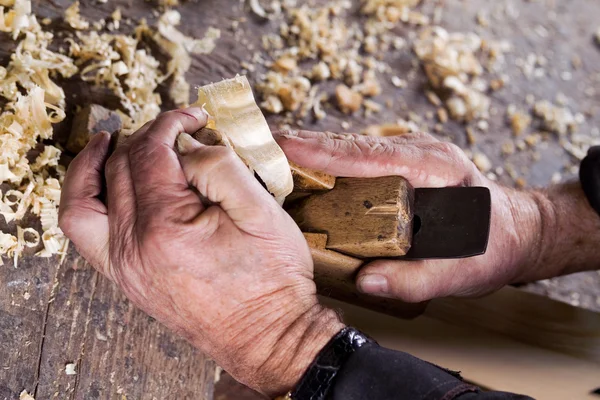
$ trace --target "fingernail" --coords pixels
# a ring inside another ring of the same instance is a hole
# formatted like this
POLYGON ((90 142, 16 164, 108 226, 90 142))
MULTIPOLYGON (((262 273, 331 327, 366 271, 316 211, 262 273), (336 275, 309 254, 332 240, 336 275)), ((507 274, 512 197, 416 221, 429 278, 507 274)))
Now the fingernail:
POLYGON ((185 155, 203 146, 190 135, 184 132, 179 134, 177 141, 178 150, 181 155, 185 155))
POLYGON ((368 294, 387 294, 388 290, 388 282, 385 276, 379 275, 365 275, 360 277, 358 281, 358 287, 361 292, 368 294))
POLYGON ((207 112, 201 107, 193 106, 185 109, 184 111, 189 114, 193 116, 198 120, 205 120, 208 116, 207 112))
POLYGON ((109 133, 106 131, 101 131, 96 134, 90 139, 90 142, 94 141, 95 142, 99 142, 110 139, 110 133, 109 133))

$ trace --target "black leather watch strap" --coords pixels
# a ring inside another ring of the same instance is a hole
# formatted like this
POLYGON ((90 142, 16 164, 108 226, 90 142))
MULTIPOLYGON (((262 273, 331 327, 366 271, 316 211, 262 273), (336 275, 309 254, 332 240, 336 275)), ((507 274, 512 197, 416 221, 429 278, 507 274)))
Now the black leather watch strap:
POLYGON ((600 215, 600 146, 591 147, 586 158, 582 162, 580 170, 580 179, 583 190, 593 209, 600 215))
POLYGON ((300 381, 296 388, 291 394, 292 400, 321 400, 326 399, 335 378, 338 372, 352 354, 367 343, 374 343, 374 341, 359 331, 348 326, 338 333, 321 351, 317 356, 300 381))

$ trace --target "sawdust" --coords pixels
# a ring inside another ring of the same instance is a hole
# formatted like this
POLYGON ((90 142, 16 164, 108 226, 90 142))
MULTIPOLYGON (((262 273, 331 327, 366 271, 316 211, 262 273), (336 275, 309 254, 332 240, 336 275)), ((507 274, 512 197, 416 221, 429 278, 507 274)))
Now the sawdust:
MULTIPOLYGON (((54 38, 51 32, 44 31, 31 11, 31 0, 17 0, 13 2, 2 2, 0 9, 0 31, 9 33, 18 43, 7 66, 0 66, 0 95, 7 100, 0 115, 0 142, 2 149, 0 156, 0 184, 8 184, 11 188, 5 193, 0 193, 0 213, 7 224, 17 224, 10 232, 0 232, 0 254, 11 257, 15 266, 26 249, 43 246, 37 255, 45 258, 58 254, 64 259, 69 242, 58 226, 61 185, 65 174, 64 167, 59 164, 62 151, 60 147, 41 143, 53 137, 53 125, 65 119, 65 93, 55 81, 57 75, 67 78, 75 76, 88 83, 109 88, 120 100, 123 110, 118 110, 124 125, 123 134, 131 133, 160 113, 161 98, 156 90, 159 84, 172 77, 172 95, 175 102, 184 106, 189 100, 189 85, 183 78, 191 63, 189 54, 207 54, 214 50, 220 31, 209 27, 205 38, 197 40, 183 35, 175 27, 179 22, 179 13, 167 9, 159 20, 156 32, 143 21, 133 35, 89 31, 90 25, 79 13, 79 2, 74 2, 65 12, 64 21, 77 32, 66 40, 69 56, 49 50, 54 38), (164 75, 158 61, 141 42, 142 35, 149 35, 159 43, 172 58, 164 75), (40 218, 42 228, 40 233, 31 227, 19 225, 28 212, 40 218), (28 157, 34 149, 40 150, 39 154, 31 163, 28 157)), ((111 30, 118 30, 122 15, 117 8, 111 15, 111 30)), ((106 26, 103 20, 93 23, 94 30, 106 26)))

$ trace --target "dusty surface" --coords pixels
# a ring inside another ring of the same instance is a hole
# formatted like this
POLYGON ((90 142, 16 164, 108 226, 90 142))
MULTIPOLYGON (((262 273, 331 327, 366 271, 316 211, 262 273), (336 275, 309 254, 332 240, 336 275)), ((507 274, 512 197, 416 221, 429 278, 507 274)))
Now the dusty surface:
MULTIPOLYGON (((0 399, 13 399, 25 388, 39 399, 52 398, 55 392, 59 398, 128 398, 132 399, 173 398, 212 398, 213 364, 128 303, 113 287, 74 254, 59 268, 55 260, 25 258, 17 269, 7 266, 0 268, 0 399), (76 363, 77 375, 66 375, 64 369, 68 363, 76 363)), ((477 31, 485 38, 507 39, 514 48, 507 55, 503 72, 511 78, 505 88, 491 95, 495 115, 490 118, 487 132, 474 129, 474 144, 469 144, 463 125, 452 122, 445 124, 441 135, 468 149, 485 153, 496 167, 514 166, 516 175, 500 174, 499 180, 511 186, 521 177, 531 186, 546 186, 553 179, 571 179, 575 176, 570 167, 577 162, 561 148, 555 135, 539 146, 504 157, 501 150, 503 144, 514 139, 506 120, 506 109, 510 103, 528 112, 527 96, 554 101, 558 93, 563 93, 572 111, 586 114, 586 121, 579 129, 585 135, 600 125, 600 49, 592 39, 598 27, 600 3, 594 0, 548 1, 503 0, 496 2, 481 0, 447 0, 439 3, 444 6, 441 25, 450 31, 477 31), (546 77, 527 79, 517 64, 531 53, 546 56, 546 77), (477 13, 489 14, 490 28, 477 26, 477 13), (503 21, 492 18, 493 10, 503 8, 503 21), (575 55, 582 61, 577 70, 571 63, 575 55)), ((207 56, 195 56, 187 80, 198 86, 235 75, 259 48, 261 34, 274 30, 278 22, 267 22, 246 13, 239 1, 206 0, 186 3, 179 7, 183 17, 182 32, 200 38, 208 26, 221 26, 223 35, 217 51, 207 56), (241 15, 248 19, 236 29, 228 29, 241 15)), ((422 94, 427 81, 415 62, 410 48, 387 54, 388 61, 399 77, 414 76, 402 90, 382 81, 383 93, 375 99, 382 103, 391 98, 393 106, 367 118, 358 115, 347 117, 333 107, 325 107, 329 116, 320 122, 308 117, 302 122, 307 129, 342 131, 342 122, 350 123, 349 131, 359 131, 370 125, 395 121, 398 117, 407 118, 410 111, 423 115, 436 110, 422 94)), ((591 272, 530 285, 528 289, 587 308, 600 310, 600 273, 591 272)), ((121 0, 110 0, 106 5, 94 2, 82 4, 82 14, 92 19, 108 16, 118 4, 122 6, 123 17, 136 21, 143 17, 153 20, 152 3, 121 0)), ((113 109, 119 103, 108 91, 82 86, 76 79, 63 82, 70 107, 92 101, 113 109)), ((71 1, 55 0, 51 2, 34 1, 34 10, 42 17, 58 18, 71 1)), ((0 62, 6 64, 13 44, 1 35, 0 62)), ((57 137, 64 144, 71 123, 68 119, 59 127, 57 137)), ((437 2, 425 0, 422 11, 428 13, 437 2)), ((238 398, 235 391, 229 397, 218 390, 215 399, 238 398)), ((398 26, 397 33, 407 36, 412 28, 398 26)), ((56 20, 51 26, 59 31, 66 28, 56 20)), ((274 127, 278 127, 279 118, 268 118, 274 127)), ((259 69, 248 77, 255 83, 259 69)))

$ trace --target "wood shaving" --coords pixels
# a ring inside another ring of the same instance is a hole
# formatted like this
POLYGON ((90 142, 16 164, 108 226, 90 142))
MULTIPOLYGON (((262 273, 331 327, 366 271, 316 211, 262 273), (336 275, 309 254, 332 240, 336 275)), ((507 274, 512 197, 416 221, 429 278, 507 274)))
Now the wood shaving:
MULTIPOLYGON (((336 0, 322 3, 318 8, 304 4, 298 7, 292 2, 272 2, 281 4, 281 19, 279 36, 271 33, 262 37, 263 47, 273 61, 270 70, 260 78, 257 88, 261 96, 261 109, 276 114, 288 112, 288 116, 305 117, 307 113, 299 112, 308 108, 304 103, 312 100, 309 95, 312 85, 317 82, 334 81, 338 85, 342 84, 364 97, 377 97, 381 92, 381 74, 390 70, 389 66, 376 58, 391 48, 401 49, 407 41, 391 33, 395 23, 401 21, 408 22, 425 23, 426 18, 421 18, 410 9, 420 1, 362 1, 361 13, 366 17, 364 23, 350 23, 346 17, 352 12, 352 3, 344 0, 336 0), (291 81, 300 78, 307 79, 302 86, 294 85, 291 81), (279 102, 273 98, 279 98, 279 102)), ((406 87, 406 82, 398 77, 391 78, 397 87, 406 87)), ((369 109, 374 109, 372 101, 378 101, 373 98, 369 104, 369 109)), ((356 109, 356 104, 352 103, 352 109, 356 109)), ((357 110, 364 106, 361 102, 357 110)))
POLYGON ((200 39, 196 39, 185 35, 176 28, 181 23, 181 16, 179 12, 175 10, 168 10, 159 18, 158 25, 158 30, 154 32, 146 26, 142 26, 138 31, 146 34, 154 39, 159 46, 170 55, 171 59, 168 63, 165 79, 171 76, 173 80, 169 92, 170 96, 177 105, 182 106, 187 106, 190 98, 190 86, 185 79, 185 74, 191 66, 192 60, 189 54, 210 54, 216 47, 216 41, 221 37, 221 31, 209 26, 204 38, 200 39))
POLYGON ((256 103, 249 83, 246 77, 239 76, 235 78, 199 88, 197 105, 203 107, 209 115, 209 128, 215 129, 226 138, 226 142, 262 181, 279 203, 283 204, 285 197, 293 191, 293 181, 287 158, 275 141, 264 117, 256 103))
POLYGON ((0 5, 0 31, 10 33, 13 40, 17 39, 21 32, 30 28, 32 23, 37 24, 37 22, 30 19, 31 9, 31 1, 27 0, 16 0, 13 2, 7 2, 0 5), (4 12, 4 6, 13 7, 4 12))
POLYGON ((65 21, 74 29, 79 30, 85 30, 89 28, 89 22, 83 18, 80 14, 80 5, 79 1, 75 1, 74 3, 65 10, 64 17, 65 21))
POLYGON ((437 91, 451 91, 445 102, 451 117, 457 121, 468 122, 474 119, 488 119, 491 101, 485 92, 489 86, 479 78, 484 69, 477 57, 483 49, 483 41, 479 36, 473 33, 464 34, 458 33, 449 33, 442 28, 436 26, 424 30, 414 44, 414 51, 423 64, 423 67, 431 85, 437 91))
POLYGON ((531 123, 532 119, 530 115, 522 112, 515 112, 510 115, 510 122, 512 130, 515 136, 519 136, 527 130, 531 123))
POLYGON ((65 365, 65 374, 71 376, 71 375, 75 375, 77 374, 76 369, 76 364, 72 363, 69 363, 65 365))
POLYGON ((567 107, 559 107, 554 105, 548 101, 544 100, 537 102, 534 106, 534 115, 541 119, 544 129, 559 135, 564 135, 576 131, 578 124, 573 113, 567 107))
POLYGON ((341 111, 347 114, 351 114, 359 110, 363 102, 363 97, 361 94, 354 91, 345 85, 340 84, 336 88, 335 93, 338 106, 341 111))
POLYGON ((489 172, 492 168, 492 164, 488 157, 484 154, 480 152, 477 152, 473 154, 473 162, 481 172, 485 173, 489 172))
POLYGON ((24 390, 20 393, 19 398, 19 400, 35 400, 35 398, 29 394, 26 390, 24 390))

